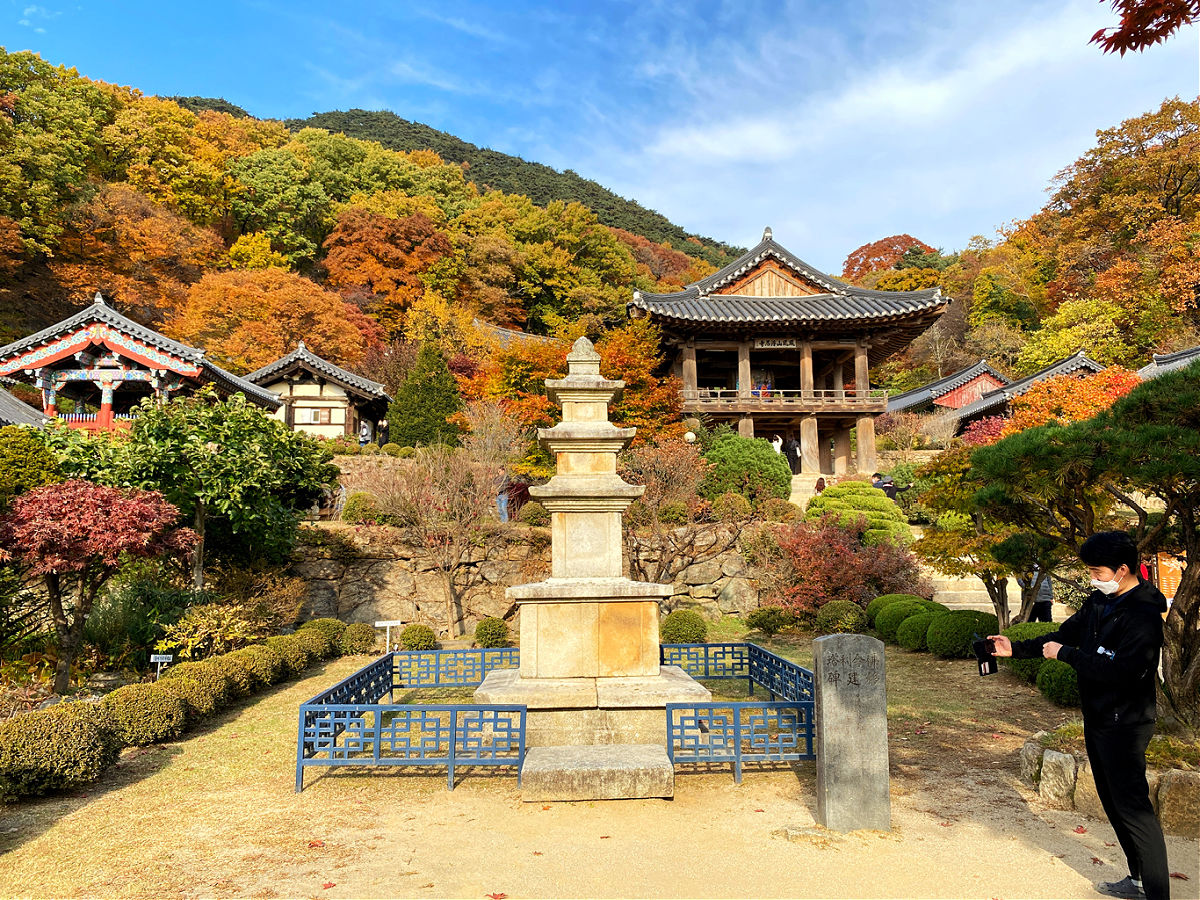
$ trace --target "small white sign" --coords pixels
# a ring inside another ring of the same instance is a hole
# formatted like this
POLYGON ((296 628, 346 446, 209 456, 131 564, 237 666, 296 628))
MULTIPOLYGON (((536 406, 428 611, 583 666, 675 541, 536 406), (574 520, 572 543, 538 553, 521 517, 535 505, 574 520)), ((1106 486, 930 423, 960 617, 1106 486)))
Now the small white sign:
POLYGON ((407 624, 404 620, 389 620, 385 621, 375 621, 375 627, 395 627, 407 624))
POLYGON ((155 654, 150 657, 150 663, 171 663, 173 660, 173 655, 167 654, 155 654))
POLYGON ((757 338, 754 342, 754 349, 796 349, 797 343, 796 338, 757 338))

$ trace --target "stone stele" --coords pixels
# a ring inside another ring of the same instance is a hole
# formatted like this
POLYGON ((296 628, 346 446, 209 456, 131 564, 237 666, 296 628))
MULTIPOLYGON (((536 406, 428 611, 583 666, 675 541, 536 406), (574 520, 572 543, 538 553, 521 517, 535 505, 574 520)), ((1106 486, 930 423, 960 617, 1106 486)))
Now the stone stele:
MULTIPOLYGON (((621 480, 616 471, 617 454, 631 442, 636 429, 615 427, 608 419, 608 405, 624 385, 600 376, 601 357, 586 338, 578 339, 567 357, 568 376, 546 382, 551 399, 563 406, 563 420, 552 428, 538 430, 541 444, 556 457, 556 474, 546 485, 530 488, 530 495, 544 505, 551 515, 552 547, 551 578, 541 582, 510 587, 506 596, 520 605, 520 669, 491 671, 474 695, 478 702, 524 704, 528 709, 528 744, 531 748, 567 745, 657 745, 666 748, 665 703, 711 700, 711 694, 677 667, 659 666, 659 602, 671 595, 672 586, 632 581, 623 575, 622 513, 644 490, 621 480)), ((576 780, 570 790, 575 795, 581 790, 576 780)))

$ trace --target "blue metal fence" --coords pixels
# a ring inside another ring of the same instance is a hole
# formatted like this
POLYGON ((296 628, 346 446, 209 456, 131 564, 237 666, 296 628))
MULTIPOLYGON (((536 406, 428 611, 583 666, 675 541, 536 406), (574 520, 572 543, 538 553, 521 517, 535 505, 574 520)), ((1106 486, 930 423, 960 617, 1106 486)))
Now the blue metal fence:
POLYGON ((660 664, 680 666, 688 674, 697 679, 746 679, 751 696, 755 684, 767 689, 772 699, 781 698, 794 701, 813 700, 813 677, 810 671, 753 643, 713 643, 709 644, 665 644, 660 647, 660 664))
POLYGON ((519 647, 396 652, 391 654, 397 687, 458 687, 479 686, 492 669, 519 668, 519 647))
POLYGON ((748 762, 767 762, 815 759, 813 701, 777 701, 721 702, 667 704, 667 750, 673 766, 690 763, 732 763, 736 782, 741 783, 743 765, 748 762))

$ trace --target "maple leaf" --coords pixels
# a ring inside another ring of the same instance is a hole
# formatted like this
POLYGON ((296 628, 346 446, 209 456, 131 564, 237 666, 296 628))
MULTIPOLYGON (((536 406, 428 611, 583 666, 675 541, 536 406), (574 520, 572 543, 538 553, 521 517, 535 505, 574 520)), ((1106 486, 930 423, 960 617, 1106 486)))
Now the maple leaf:
POLYGON ((1186 874, 1179 872, 1171 872, 1169 876, 1171 878, 1182 880, 1189 880, 1189 878, 1186 874))
POLYGON ((1093 865, 1104 865, 1103 861, 1099 857, 1093 856, 1091 858, 1093 865))
POLYGON ((533 855, 536 856, 540 856, 544 855, 543 852, 539 851, 533 851, 533 855))
POLYGON ((500 892, 486 894, 485 896, 491 900, 505 900, 508 894, 500 892))
POLYGON ((311 849, 317 849, 325 847, 325 843, 323 840, 315 839, 308 842, 308 847, 311 849))
POLYGON ((329 889, 335 887, 336 883, 331 882, 327 882, 322 885, 322 889, 329 889))
POLYGON ((612 836, 608 835, 603 835, 598 839, 608 839, 612 836))
POLYGON ((1073 831, 1078 834, 1083 834, 1087 833, 1088 829, 1082 825, 1078 825, 1073 831))

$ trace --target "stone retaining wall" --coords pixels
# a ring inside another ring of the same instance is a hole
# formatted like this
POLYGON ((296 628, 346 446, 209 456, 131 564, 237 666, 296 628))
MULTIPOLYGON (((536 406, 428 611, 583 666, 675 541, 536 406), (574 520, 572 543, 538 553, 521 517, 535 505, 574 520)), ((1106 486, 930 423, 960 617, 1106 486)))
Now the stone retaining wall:
MULTIPOLYGON (((1039 796, 1047 806, 1059 809, 1072 809, 1096 818, 1106 818, 1097 793, 1087 758, 1043 748, 1039 740, 1046 732, 1040 732, 1024 744, 1021 753, 1021 777, 1027 783, 1038 788, 1039 796)), ((1200 838, 1200 772, 1173 769, 1167 770, 1148 769, 1147 774, 1152 802, 1165 834, 1200 838)))

